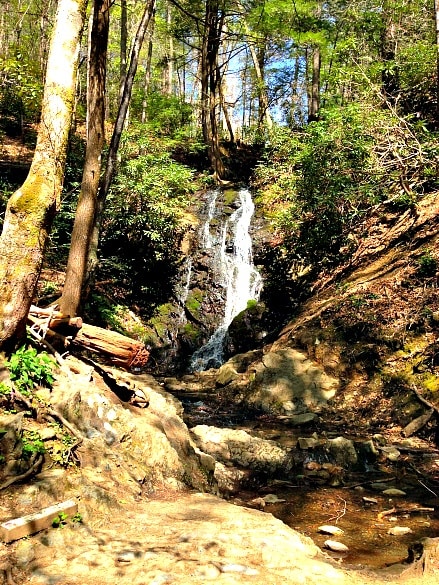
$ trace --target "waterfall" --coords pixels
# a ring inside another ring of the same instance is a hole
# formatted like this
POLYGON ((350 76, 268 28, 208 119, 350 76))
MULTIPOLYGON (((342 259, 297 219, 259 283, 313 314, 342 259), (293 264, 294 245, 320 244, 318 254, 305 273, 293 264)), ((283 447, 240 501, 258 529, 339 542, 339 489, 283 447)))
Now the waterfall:
POLYGON ((228 328, 236 315, 246 308, 249 300, 258 300, 262 284, 261 276, 253 264, 252 251, 252 243, 249 230, 254 210, 254 204, 249 190, 241 189, 238 193, 238 207, 227 220, 223 223, 218 241, 211 238, 210 221, 215 215, 218 192, 212 192, 207 205, 207 221, 203 227, 202 238, 203 245, 207 248, 216 248, 216 268, 218 272, 218 284, 225 288, 225 302, 223 318, 220 325, 205 345, 200 348, 193 354, 190 365, 191 371, 199 371, 212 367, 219 367, 223 362, 224 344, 228 328))

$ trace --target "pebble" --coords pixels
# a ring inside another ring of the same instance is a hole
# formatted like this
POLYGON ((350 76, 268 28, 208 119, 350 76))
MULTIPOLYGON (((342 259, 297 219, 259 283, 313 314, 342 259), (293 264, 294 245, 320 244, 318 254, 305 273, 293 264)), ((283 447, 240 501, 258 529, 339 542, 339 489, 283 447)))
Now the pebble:
POLYGON ((238 564, 227 564, 225 565, 221 565, 221 571, 224 573, 241 573, 247 575, 256 575, 260 573, 255 569, 242 565, 238 564))
POLYGON ((287 500, 278 498, 278 496, 274 494, 268 494, 262 498, 267 504, 281 503, 286 501, 287 500))
POLYGON ((339 535, 344 534, 344 531, 340 528, 335 526, 329 525, 323 525, 318 527, 318 531, 325 534, 335 535, 339 535))
POLYGON ((401 536, 407 534, 412 533, 412 530, 408 527, 395 526, 391 528, 390 528, 387 533, 391 535, 397 536, 401 536))
POLYGON ((349 548, 345 545, 344 544, 337 541, 331 540, 327 540, 324 542, 324 546, 329 549, 333 551, 340 552, 348 552, 349 548))
POLYGON ((133 561, 136 557, 137 556, 135 551, 121 551, 117 556, 117 561, 122 562, 128 563, 133 561))
POLYGON ((406 494, 407 493, 403 491, 396 488, 390 488, 383 491, 383 495, 392 496, 405 496, 406 494))

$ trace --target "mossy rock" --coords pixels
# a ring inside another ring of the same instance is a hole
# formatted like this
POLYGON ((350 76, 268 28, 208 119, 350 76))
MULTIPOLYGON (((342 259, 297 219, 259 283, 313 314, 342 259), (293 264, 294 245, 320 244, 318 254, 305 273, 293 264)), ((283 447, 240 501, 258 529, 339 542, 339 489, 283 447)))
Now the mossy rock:
POLYGON ((254 300, 250 300, 247 305, 247 308, 240 312, 233 320, 228 330, 227 353, 230 356, 236 353, 244 353, 256 348, 262 340, 265 334, 263 318, 265 311, 265 305, 254 300))

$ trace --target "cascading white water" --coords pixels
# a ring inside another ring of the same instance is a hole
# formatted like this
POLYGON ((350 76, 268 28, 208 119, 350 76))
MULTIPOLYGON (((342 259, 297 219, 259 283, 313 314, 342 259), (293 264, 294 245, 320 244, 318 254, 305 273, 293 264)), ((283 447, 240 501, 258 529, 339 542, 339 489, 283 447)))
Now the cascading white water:
MULTIPOLYGON (((247 307, 248 300, 258 300, 262 285, 262 278, 253 264, 252 251, 252 243, 249 230, 254 210, 254 205, 250 192, 246 189, 242 189, 238 192, 239 206, 223 225, 222 229, 218 256, 219 284, 225 288, 226 298, 223 318, 220 325, 206 344, 195 352, 192 357, 190 367, 194 371, 199 371, 212 367, 219 367, 223 362, 224 343, 228 328, 234 317, 247 307)), ((213 247, 214 243, 211 238, 209 220, 203 231, 203 241, 205 246, 213 247)), ((208 218, 214 217, 217 194, 212 194, 208 207, 208 218)))

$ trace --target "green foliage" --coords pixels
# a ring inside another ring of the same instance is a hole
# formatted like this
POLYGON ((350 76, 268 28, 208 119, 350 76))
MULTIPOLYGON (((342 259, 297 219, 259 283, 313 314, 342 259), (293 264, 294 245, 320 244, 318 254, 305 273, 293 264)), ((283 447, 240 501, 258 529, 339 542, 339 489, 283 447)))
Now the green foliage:
MULTIPOLYGON (((148 127, 158 135, 173 136, 178 132, 190 125, 192 118, 192 106, 176 96, 166 95, 159 92, 150 92, 146 98, 146 117, 148 121, 148 127)), ((140 109, 139 99, 143 102, 144 96, 140 93, 133 95, 132 110, 140 109)))
POLYGON ((38 72, 34 70, 32 65, 22 53, 17 53, 14 58, 4 59, 0 58, 0 70, 2 73, 0 80, 0 112, 1 124, 3 128, 8 134, 13 136, 21 134, 22 128, 23 121, 33 122, 37 120, 40 110, 42 94, 42 85, 38 77, 38 72))
POLYGON ((14 353, 6 363, 9 370, 11 379, 17 387, 17 389, 25 395, 30 395, 31 390, 38 385, 45 385, 50 387, 54 382, 53 372, 55 365, 54 360, 45 352, 38 353, 35 348, 22 346, 14 353))
POLYGON ((266 217, 270 219, 276 245, 266 246, 264 262, 267 272, 263 294, 275 314, 281 306, 287 312, 294 310, 294 303, 307 293, 307 285, 318 272, 327 270, 348 258, 355 250, 361 236, 360 227, 368 215, 380 204, 395 212, 413 208, 420 197, 438 188, 436 169, 439 152, 436 136, 417 120, 404 119, 387 110, 374 108, 372 104, 364 101, 342 107, 334 106, 321 111, 321 120, 302 129, 276 128, 266 145, 265 156, 257 170, 255 184, 259 191, 257 202, 266 217))
POLYGON ((186 217, 186 209, 196 185, 191 169, 175 161, 153 134, 145 128, 144 135, 136 129, 134 135, 125 136, 121 152, 122 160, 115 181, 108 198, 102 233, 100 279, 114 278, 120 283, 120 299, 123 304, 135 302, 143 307, 162 303, 165 294, 169 295, 180 259, 179 245, 189 224, 186 217))
POLYGON ((60 512, 52 521, 52 527, 55 528, 62 528, 66 526, 68 517, 66 513, 64 512, 60 512))
MULTIPOLYGON (((67 525, 69 517, 65 512, 60 512, 52 521, 52 528, 63 528, 67 525)), ((70 519, 73 524, 78 524, 83 522, 82 515, 78 512, 73 515, 70 519)))
POLYGON ((273 166, 263 165, 258 169, 258 178, 264 189, 262 200, 269 203, 275 228, 281 234, 286 246, 307 263, 329 265, 340 260, 352 250, 350 235, 352 229, 372 206, 389 199, 395 207, 411 207, 420 195, 438 185, 432 178, 438 154, 437 146, 433 144, 435 136, 425 131, 416 134, 415 128, 387 111, 374 110, 366 103, 328 109, 322 113, 322 121, 311 124, 303 131, 279 130, 268 146, 267 158, 273 166))
POLYGON ((48 262, 52 265, 58 267, 67 261, 71 235, 82 178, 85 150, 85 141, 75 134, 70 139, 67 157, 61 207, 60 212, 56 214, 50 235, 48 251, 46 257, 48 262))
POLYGON ((426 250, 419 259, 418 262, 418 267, 416 272, 418 276, 423 277, 432 277, 436 275, 438 268, 438 262, 436 258, 432 254, 431 250, 426 250))
POLYGON ((38 432, 29 430, 24 430, 22 437, 22 455, 24 459, 29 460, 36 455, 40 455, 45 453, 45 447, 43 442, 38 432))
POLYGON ((11 395, 12 388, 6 384, 2 382, 0 382, 0 398, 3 397, 9 398, 11 395))

